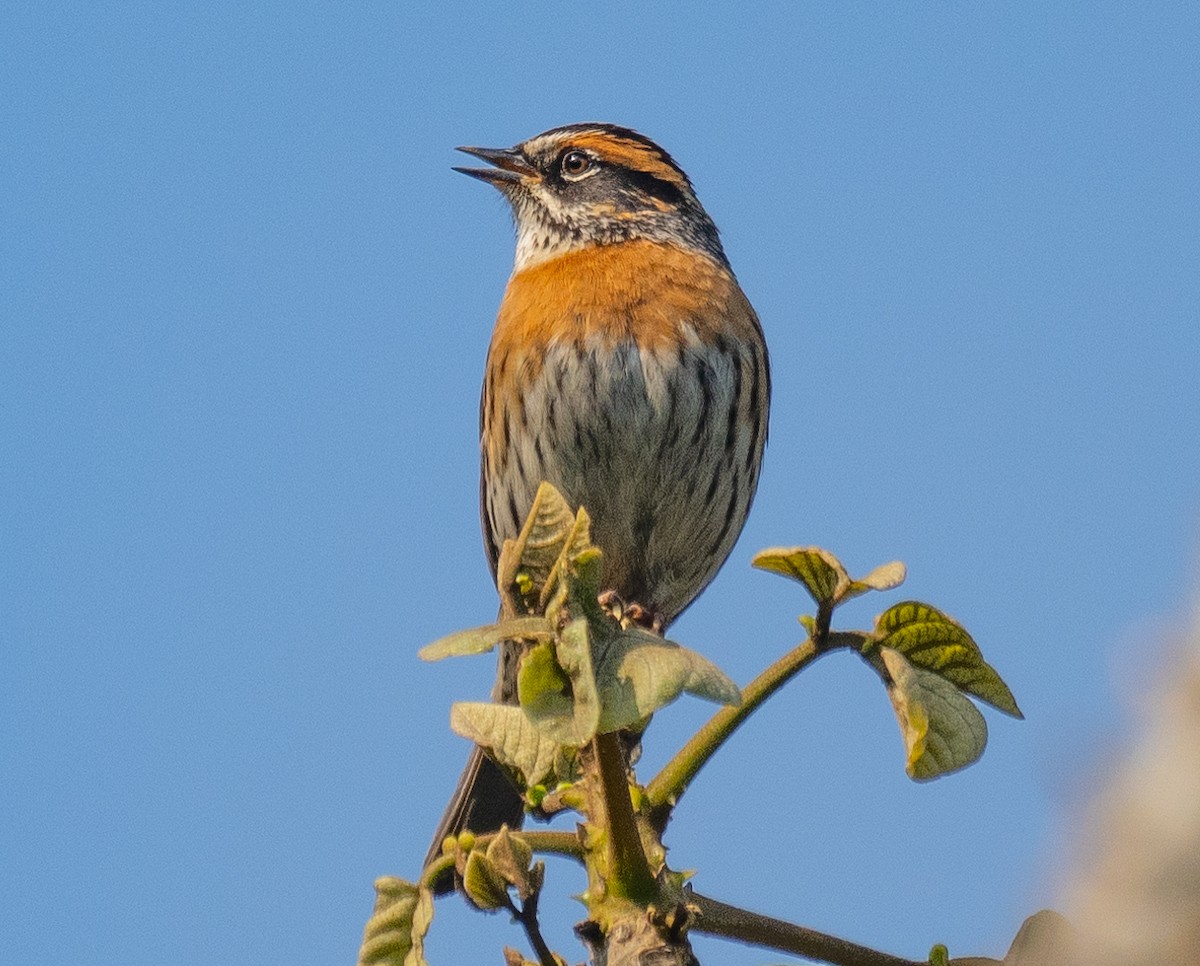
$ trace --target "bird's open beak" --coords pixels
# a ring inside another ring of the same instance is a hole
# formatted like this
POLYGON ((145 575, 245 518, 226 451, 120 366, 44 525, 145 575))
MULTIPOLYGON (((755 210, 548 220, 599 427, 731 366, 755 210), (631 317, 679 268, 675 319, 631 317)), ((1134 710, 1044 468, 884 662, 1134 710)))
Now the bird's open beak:
POLYGON ((462 146, 455 149, 486 161, 494 168, 453 167, 453 170, 487 182, 499 187, 503 187, 537 175, 537 170, 517 148, 499 149, 462 146))

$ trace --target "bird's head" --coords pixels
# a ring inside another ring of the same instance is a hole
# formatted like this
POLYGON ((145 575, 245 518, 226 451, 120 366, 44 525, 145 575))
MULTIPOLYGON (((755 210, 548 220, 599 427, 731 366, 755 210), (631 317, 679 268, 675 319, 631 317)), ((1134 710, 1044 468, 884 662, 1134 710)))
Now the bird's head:
POLYGON ((634 130, 604 123, 583 123, 552 129, 508 149, 461 147, 457 149, 489 163, 493 167, 454 169, 494 185, 505 195, 513 210, 517 232, 516 269, 584 248, 644 238, 696 249, 725 264, 716 227, 698 201, 686 174, 664 149, 634 130))

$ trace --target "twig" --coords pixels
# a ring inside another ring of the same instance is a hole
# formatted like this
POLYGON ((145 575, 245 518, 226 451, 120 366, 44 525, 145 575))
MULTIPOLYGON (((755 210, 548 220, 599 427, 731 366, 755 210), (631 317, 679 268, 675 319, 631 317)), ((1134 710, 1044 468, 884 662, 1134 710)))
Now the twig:
POLYGON ((538 899, 539 893, 535 890, 524 901, 519 909, 510 901, 510 908, 516 921, 522 925, 529 941, 537 956, 541 966, 562 966, 562 961, 552 952, 541 933, 537 913, 538 899))
POLYGON ((575 832, 555 831, 523 831, 511 833, 519 837, 529 845, 533 852, 541 854, 555 854, 575 859, 582 862, 584 858, 584 846, 575 832))
POLYGON ((894 956, 798 925, 747 911, 701 895, 691 890, 688 903, 696 908, 697 914, 690 924, 694 931, 775 949, 838 966, 927 966, 927 964, 894 956))
POLYGON ((775 662, 742 690, 742 704, 722 708, 691 738, 647 786, 646 793, 652 809, 655 826, 661 829, 665 825, 670 811, 699 771, 748 716, 797 673, 829 650, 857 643, 857 638, 846 635, 828 633, 828 616, 823 614, 825 631, 821 634, 819 621, 818 637, 807 640, 775 662))
MULTIPOLYGON (((582 863, 584 859, 584 848, 578 836, 574 833, 559 831, 518 831, 513 834, 523 839, 533 852, 540 854, 554 854, 573 859, 582 863)), ((455 866, 455 855, 441 855, 423 870, 420 882, 427 888, 433 890, 433 884, 443 875, 452 871, 455 866)), ((490 833, 476 837, 474 848, 484 849, 498 833, 490 833)))

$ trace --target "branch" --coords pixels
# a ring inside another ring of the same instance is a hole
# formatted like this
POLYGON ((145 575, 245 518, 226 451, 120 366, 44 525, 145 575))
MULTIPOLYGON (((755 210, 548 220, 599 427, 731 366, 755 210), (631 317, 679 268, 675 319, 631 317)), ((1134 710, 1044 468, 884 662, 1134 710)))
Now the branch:
POLYGON ((562 966, 562 961, 549 947, 541 933, 537 912, 539 892, 534 890, 523 902, 519 909, 510 901, 510 908, 514 917, 523 927, 527 937, 538 958, 539 966, 562 966))
POLYGON ((928 964, 897 957, 792 923, 750 912, 689 891, 689 903, 698 913, 690 924, 694 931, 775 949, 838 966, 928 966, 928 964))
POLYGON ((830 650, 859 646, 861 637, 853 634, 828 633, 828 616, 821 625, 819 621, 817 637, 809 639, 779 659, 743 689, 741 705, 722 708, 691 738, 649 784, 646 791, 656 828, 664 827, 670 810, 683 794, 698 772, 743 722, 765 701, 802 669, 830 650))
POLYGON ((555 831, 532 831, 524 830, 512 833, 524 841, 537 854, 554 854, 575 859, 582 862, 584 858, 584 846, 575 832, 555 831))
POLYGON ((598 734, 590 744, 588 754, 584 756, 585 779, 589 798, 587 820, 588 826, 605 830, 607 868, 603 870, 603 877, 610 893, 642 905, 652 901, 657 891, 655 879, 649 867, 634 816, 624 755, 619 733, 598 734))
MULTIPOLYGON (((577 834, 563 831, 520 831, 510 833, 524 841, 534 853, 553 854, 574 859, 582 864, 585 858, 584 847, 577 834)), ((436 897, 440 898, 434 885, 441 877, 455 871, 457 856, 452 853, 448 855, 441 855, 423 869, 420 881, 422 886, 432 891, 436 897)), ((500 832, 475 836, 471 848, 483 851, 500 832)), ((514 910, 514 917, 521 918, 514 910)), ((447 889, 447 895, 453 890, 447 889)))

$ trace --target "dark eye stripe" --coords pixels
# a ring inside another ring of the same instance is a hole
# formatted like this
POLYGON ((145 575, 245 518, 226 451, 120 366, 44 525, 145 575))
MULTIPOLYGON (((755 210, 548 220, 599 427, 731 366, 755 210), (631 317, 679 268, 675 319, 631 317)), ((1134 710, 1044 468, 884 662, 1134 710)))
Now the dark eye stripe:
POLYGON ((669 155, 660 147, 635 132, 603 126, 594 126, 587 130, 582 130, 572 133, 569 139, 564 139, 564 146, 588 151, 594 156, 611 166, 636 172, 675 184, 683 190, 688 184, 687 177, 669 155))
POLYGON ((683 193, 676 184, 665 180, 643 171, 626 167, 620 167, 620 178, 639 191, 651 197, 662 201, 671 206, 676 206, 682 203, 684 199, 683 193))

